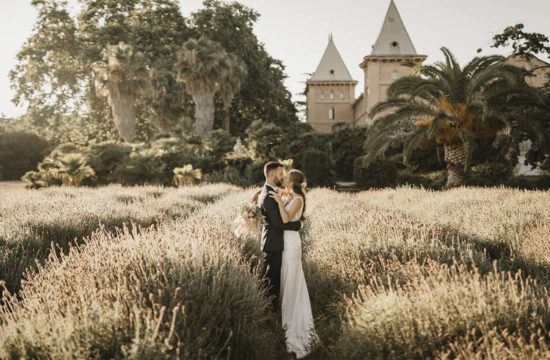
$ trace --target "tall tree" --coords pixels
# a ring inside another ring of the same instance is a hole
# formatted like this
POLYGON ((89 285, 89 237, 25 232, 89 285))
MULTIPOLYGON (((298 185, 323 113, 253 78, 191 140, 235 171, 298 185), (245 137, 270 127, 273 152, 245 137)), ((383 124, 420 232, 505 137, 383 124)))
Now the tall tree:
MULTIPOLYGON (((507 111, 523 112, 524 116, 530 117, 538 123, 538 130, 535 134, 524 131, 516 131, 512 134, 516 149, 519 141, 530 139, 534 137, 547 137, 550 130, 550 65, 541 61, 535 61, 540 63, 525 74, 531 76, 542 73, 546 73, 547 81, 540 89, 532 89, 527 93, 522 94, 521 104, 525 102, 525 96, 529 97, 533 102, 533 106, 528 109, 516 106, 516 101, 509 101, 505 104, 507 107, 507 111)), ((522 57, 528 61, 532 61, 534 56, 550 57, 550 40, 548 36, 540 33, 524 31, 524 24, 519 23, 515 25, 506 27, 502 32, 494 36, 491 46, 495 48, 504 47, 512 47, 512 56, 518 56, 522 57)), ((550 145, 542 145, 546 143, 539 141, 529 148, 529 150, 526 155, 526 163, 535 166, 542 162, 541 167, 550 171, 550 145)))
POLYGON ((191 39, 185 42, 178 54, 178 59, 174 67, 180 81, 185 84, 186 91, 192 96, 195 106, 195 133, 200 136, 204 135, 213 130, 215 105, 214 98, 218 91, 223 90, 224 102, 229 102, 238 89, 235 83, 239 83, 245 74, 244 66, 235 57, 228 54, 220 44, 205 37, 197 39, 191 39))
POLYGON ((495 48, 511 46, 513 50, 513 54, 527 56, 527 57, 541 54, 550 56, 550 40, 546 35, 538 33, 524 31, 524 25, 520 23, 513 26, 508 26, 500 33, 493 37, 493 43, 491 46, 495 48))
MULTIPOLYGON (((62 0, 33 0, 32 5, 38 10, 38 17, 32 34, 17 55, 18 63, 9 75, 15 92, 14 102, 27 106, 26 118, 39 129, 46 131, 48 136, 60 137, 66 140, 93 141, 117 136, 112 126, 112 117, 107 100, 95 94, 92 64, 101 60, 101 52, 109 45, 115 45, 122 41, 143 54, 152 67, 163 73, 170 72, 175 61, 175 48, 186 40, 189 34, 177 0, 79 0, 80 7, 76 18, 72 19, 67 9, 67 2, 62 0)), ((155 104, 170 103, 172 112, 160 118, 155 111, 160 106, 153 106, 151 97, 140 99, 137 104, 137 120, 136 127, 138 139, 145 140, 153 133, 157 120, 177 122, 189 106, 185 97, 173 96, 180 88, 173 79, 167 82, 168 90, 156 92, 155 104)))
POLYGON ((9 73, 11 85, 15 92, 13 102, 17 105, 23 105, 27 107, 27 116, 31 124, 43 128, 49 127, 56 128, 60 122, 66 121, 66 115, 76 112, 81 106, 79 94, 83 81, 84 74, 79 59, 81 52, 77 26, 68 11, 66 1, 50 0, 34 0, 30 3, 35 7, 38 13, 38 18, 33 28, 32 34, 26 41, 16 56, 18 63, 9 73))
MULTIPOLYGON (((234 54, 245 64, 248 74, 247 78, 243 81, 241 90, 235 97, 230 110, 231 128, 231 133, 241 135, 252 122, 258 119, 284 126, 297 121, 296 109, 291 99, 291 95, 284 85, 285 76, 285 68, 281 61, 270 56, 266 50, 264 44, 260 42, 254 33, 254 25, 260 16, 258 12, 237 2, 224 2, 216 0, 205 0, 201 9, 191 14, 189 24, 194 38, 205 36, 212 40, 220 43, 227 52, 234 54)), ((222 126, 224 117, 221 112, 220 117, 215 120, 222 126)), ((221 102, 218 108, 222 108, 221 99, 217 99, 221 102)))
POLYGON ((148 78, 148 71, 145 57, 140 52, 136 52, 131 46, 121 42, 117 45, 109 45, 102 53, 103 60, 93 64, 93 68, 95 73, 95 87, 98 95, 107 97, 108 103, 111 108, 114 122, 119 133, 122 138, 127 141, 131 141, 135 135, 136 109, 136 104, 139 97, 146 89, 148 78))
POLYGON ((116 44, 121 41, 130 45, 145 56, 147 62, 152 70, 147 97, 141 97, 136 106, 138 114, 137 122, 138 130, 138 138, 143 139, 149 137, 153 131, 149 125, 155 126, 159 131, 165 132, 177 125, 185 114, 190 114, 191 107, 182 91, 181 85, 176 82, 172 69, 175 62, 178 46, 188 39, 190 33, 177 0, 79 0, 82 4, 82 10, 78 16, 85 54, 89 54, 90 64, 97 60, 98 55, 108 45, 116 44))
MULTIPOLYGON (((204 7, 187 18, 182 17, 178 0, 78 0, 79 8, 76 17, 71 17, 65 0, 32 0, 39 15, 32 34, 18 54, 18 63, 10 74, 16 102, 27 106, 27 119, 50 137, 57 135, 65 140, 85 142, 117 137, 112 125, 112 115, 106 98, 95 95, 92 65, 101 59, 101 52, 109 46, 123 42, 144 55, 152 70, 149 92, 136 102, 136 140, 146 140, 159 130, 164 132, 176 127, 193 114, 193 103, 191 97, 182 91, 182 84, 175 80, 175 75, 172 71, 178 49, 186 40, 204 35, 220 43, 228 53, 232 53, 245 64, 249 76, 242 80, 240 92, 232 99, 229 113, 231 132, 242 134, 252 121, 259 119, 283 125, 296 120, 296 112, 289 93, 284 86, 284 66, 266 52, 264 45, 256 38, 253 27, 259 15, 255 11, 237 3, 228 3, 212 0, 204 1, 204 7)), ((216 126, 221 127, 227 123, 223 96, 221 91, 215 98, 216 126)))
POLYGON ((517 93, 524 91, 523 73, 521 69, 503 63, 504 57, 498 56, 476 57, 462 68, 451 52, 447 48, 441 48, 446 62, 438 62, 433 65, 423 65, 417 69, 419 76, 412 75, 398 79, 388 88, 388 100, 378 103, 369 113, 376 121, 368 130, 365 145, 367 162, 383 154, 392 141, 399 140, 404 141, 404 157, 406 162, 413 150, 419 146, 442 145, 444 149, 444 156, 448 172, 446 188, 464 185, 472 149, 478 139, 494 138, 498 129, 512 126, 520 122, 526 128, 534 125, 530 118, 517 118, 518 114, 504 111, 498 104, 517 93))
POLYGON ((225 66, 227 70, 225 74, 225 78, 220 82, 219 94, 223 103, 224 115, 224 128, 229 134, 230 130, 230 115, 229 111, 234 97, 238 94, 247 75, 247 71, 244 63, 233 54, 229 54, 225 59, 226 63, 225 66))

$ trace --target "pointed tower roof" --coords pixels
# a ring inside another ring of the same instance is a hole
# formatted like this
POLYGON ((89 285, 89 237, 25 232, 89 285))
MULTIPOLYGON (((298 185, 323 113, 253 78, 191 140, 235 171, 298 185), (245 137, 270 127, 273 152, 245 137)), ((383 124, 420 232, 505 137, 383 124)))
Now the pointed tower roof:
POLYGON ((324 53, 318 66, 309 81, 353 81, 353 79, 336 47, 333 40, 332 33, 329 36, 329 41, 324 53))
POLYGON ((377 40, 372 50, 371 55, 379 56, 390 55, 417 55, 416 51, 393 0, 391 0, 384 22, 377 40))

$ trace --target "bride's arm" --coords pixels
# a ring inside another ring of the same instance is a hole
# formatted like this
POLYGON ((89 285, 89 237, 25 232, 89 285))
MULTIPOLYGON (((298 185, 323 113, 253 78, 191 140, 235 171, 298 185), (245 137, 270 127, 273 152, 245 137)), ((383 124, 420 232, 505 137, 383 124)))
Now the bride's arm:
POLYGON ((278 205, 279 210, 284 224, 290 223, 290 219, 292 219, 300 209, 302 203, 302 199, 303 198, 299 197, 293 203, 291 207, 288 212, 286 211, 284 203, 283 203, 280 195, 276 193, 272 192, 270 192, 270 196, 275 199, 278 205))

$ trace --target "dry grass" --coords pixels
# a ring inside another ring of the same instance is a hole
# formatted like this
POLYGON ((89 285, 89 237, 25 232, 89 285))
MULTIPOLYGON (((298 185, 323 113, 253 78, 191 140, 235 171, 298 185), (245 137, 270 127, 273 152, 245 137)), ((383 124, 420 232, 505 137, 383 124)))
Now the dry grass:
POLYGON ((319 358, 398 358, 469 357, 473 354, 486 359, 493 350, 495 358, 517 358, 530 353, 536 357, 543 354, 549 341, 548 267, 549 251, 547 226, 550 213, 548 192, 529 192, 507 189, 459 189, 443 192, 436 192, 407 188, 395 190, 370 191, 354 195, 343 195, 322 189, 310 194, 310 227, 307 237, 306 275, 314 309, 326 348, 319 358))
POLYGON ((97 233, 79 249, 74 248, 67 257, 57 258, 52 255, 49 262, 22 288, 20 300, 9 298, 1 316, 3 325, 0 334, 0 358, 18 357, 41 358, 138 358, 142 359, 170 357, 189 358, 212 358, 229 356, 235 358, 273 358, 279 350, 277 336, 270 325, 271 316, 267 310, 268 302, 258 286, 257 276, 242 259, 246 257, 246 243, 230 234, 234 214, 250 193, 239 193, 227 197, 219 203, 208 205, 184 221, 168 221, 156 228, 141 231, 125 230, 116 236, 102 231, 97 233))
MULTIPOLYGON (((550 296, 549 193, 502 189, 461 189, 439 192, 402 188, 392 190, 370 191, 354 195, 319 189, 309 192, 307 224, 304 234, 304 268, 316 323, 323 345, 310 358, 357 359, 371 358, 382 359, 504 359, 549 358, 547 348, 550 343, 550 296)), ((83 245, 60 259, 54 256, 25 283, 19 299, 7 298, 0 314, 0 358, 251 358, 279 357, 282 353, 281 333, 272 327, 273 318, 266 310, 267 303, 258 287, 256 269, 259 246, 259 239, 236 239, 231 233, 232 220, 252 191, 237 191, 199 209, 183 220, 163 218, 159 226, 141 231, 125 230, 116 234, 100 231, 83 245)), ((137 196, 129 190, 128 197, 137 196)))
POLYGON ((98 189, 74 188, 50 188, 39 190, 17 190, 1 193, 0 210, 0 279, 6 281, 8 289, 15 292, 19 287, 24 270, 33 265, 36 260, 44 260, 53 246, 67 250, 70 244, 79 241, 101 227, 110 232, 131 222, 144 227, 157 224, 168 219, 183 219, 206 203, 213 201, 227 193, 237 191, 236 187, 225 185, 209 185, 205 186, 178 189, 150 186, 130 188, 124 188, 120 186, 110 186, 98 189))

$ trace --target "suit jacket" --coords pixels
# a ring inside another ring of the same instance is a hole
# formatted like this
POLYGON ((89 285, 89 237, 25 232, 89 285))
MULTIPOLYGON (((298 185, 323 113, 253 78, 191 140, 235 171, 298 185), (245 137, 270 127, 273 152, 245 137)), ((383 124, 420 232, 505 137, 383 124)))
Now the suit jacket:
POLYGON ((277 202, 273 198, 269 196, 269 191, 275 191, 275 189, 269 185, 265 184, 258 198, 258 202, 265 221, 262 229, 261 244, 261 248, 263 252, 278 252, 284 250, 284 230, 289 230, 296 231, 300 230, 302 223, 299 221, 290 222, 285 224, 282 219, 277 202))

